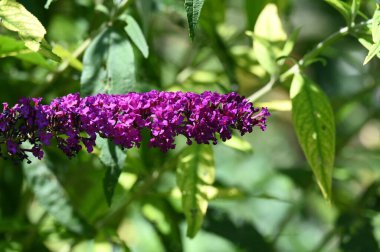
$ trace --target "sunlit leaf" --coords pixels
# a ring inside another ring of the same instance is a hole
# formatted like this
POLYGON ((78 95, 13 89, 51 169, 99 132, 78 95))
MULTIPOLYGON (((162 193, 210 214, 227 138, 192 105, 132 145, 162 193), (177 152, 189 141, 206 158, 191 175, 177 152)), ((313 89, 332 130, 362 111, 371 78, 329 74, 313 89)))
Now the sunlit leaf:
POLYGON ((145 58, 147 58, 149 54, 149 49, 143 33, 139 25, 132 16, 128 15, 127 15, 123 17, 123 18, 127 24, 125 27, 125 30, 137 48, 138 48, 145 58))
POLYGON ((47 61, 41 54, 34 52, 27 48, 22 41, 13 38, 8 36, 0 35, 0 58, 7 57, 15 57, 23 61, 38 65, 42 67, 46 68, 50 70, 54 70, 54 64, 52 64, 52 62, 47 61))
POLYGON ((248 153, 252 153, 253 151, 251 144, 240 136, 233 134, 231 138, 228 140, 224 142, 221 142, 225 145, 233 149, 243 152, 248 153))
POLYGON ((275 4, 269 3, 271 4, 267 4, 260 14, 255 25, 253 35, 253 50, 260 64, 266 71, 272 75, 277 75, 279 72, 279 65, 277 61, 277 57, 283 56, 281 53, 281 49, 276 47, 279 47, 273 43, 287 40, 287 36, 282 26, 280 18, 278 14, 278 10, 275 4))
POLYGON ((335 125, 333 112, 327 97, 318 86, 305 76, 300 74, 296 74, 293 79, 291 86, 290 95, 292 102, 292 112, 293 122, 299 142, 308 162, 312 169, 318 184, 324 196, 327 200, 331 200, 331 193, 332 173, 334 164, 335 150, 335 125))
POLYGON ((33 160, 32 164, 23 164, 23 170, 27 181, 35 195, 37 200, 55 220, 73 232, 80 234, 85 234, 89 232, 88 226, 77 214, 68 200, 66 193, 53 172, 52 173, 43 161, 33 160))
POLYGON ((81 91, 82 95, 87 95, 100 93, 119 94, 134 90, 135 86, 135 70, 133 50, 128 38, 124 31, 120 31, 110 27, 105 30, 96 37, 93 40, 85 52, 83 60, 83 72, 81 78, 81 91))
POLYGON ((78 71, 82 71, 83 70, 83 66, 81 62, 68 50, 62 46, 57 44, 56 46, 55 44, 52 50, 55 54, 56 54, 61 58, 69 63, 69 65, 78 70, 78 71))
POLYGON ((103 186, 106 198, 108 204, 111 205, 113 195, 120 175, 123 169, 126 158, 126 151, 122 150, 119 146, 116 146, 110 139, 97 138, 96 143, 97 147, 101 150, 99 157, 102 162, 106 167, 106 173, 103 182, 103 186))
POLYGON ((2 0, 0 3, 0 23, 6 28, 10 30, 18 33, 20 37, 28 48, 35 52, 39 50, 41 42, 46 32, 45 28, 43 26, 35 16, 31 13, 22 5, 14 1, 6 0, 2 0))
POLYGON ((214 158, 212 148, 210 145, 192 145, 187 147, 180 157, 177 169, 177 184, 181 191, 182 195, 182 204, 188 226, 187 231, 187 236, 193 238, 202 226, 204 216, 206 212, 208 204, 207 192, 208 188, 215 180, 215 169, 214 158))
POLYGON ((272 101, 256 103, 256 106, 259 107, 266 107, 271 111, 291 111, 292 107, 291 101, 289 100, 274 100, 272 101))
POLYGON ((260 14, 254 27, 254 35, 263 38, 270 41, 285 41, 287 38, 286 32, 284 31, 281 20, 279 16, 277 6, 273 3, 267 4, 260 14))
POLYGON ((197 25, 201 12, 204 2, 204 0, 185 0, 185 8, 187 15, 188 22, 189 28, 189 33, 191 38, 193 39, 195 35, 195 31, 197 27, 197 25))
MULTIPOLYGON (((379 5, 377 5, 377 7, 372 19, 373 20, 371 30, 373 42, 374 43, 370 46, 367 45, 366 47, 369 51, 364 61, 363 65, 367 64, 370 60, 378 54, 380 53, 380 12, 379 5)), ((362 37, 361 41, 362 45, 364 40, 362 37)))

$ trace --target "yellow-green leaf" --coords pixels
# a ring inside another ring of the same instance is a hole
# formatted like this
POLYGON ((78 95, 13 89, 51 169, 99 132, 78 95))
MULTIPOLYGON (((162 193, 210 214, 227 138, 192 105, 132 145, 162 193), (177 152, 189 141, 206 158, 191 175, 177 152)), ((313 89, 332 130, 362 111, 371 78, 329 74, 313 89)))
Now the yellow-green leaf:
POLYGON ((288 38, 283 28, 278 12, 277 6, 272 3, 268 3, 265 7, 260 14, 258 18, 254 28, 254 32, 255 36, 258 36, 265 39, 272 41, 284 41, 288 38))
POLYGON ((290 94, 292 102, 292 119, 299 142, 308 162, 311 167, 320 188, 325 198, 330 201, 331 199, 331 193, 332 173, 334 164, 335 150, 335 125, 333 112, 328 99, 321 89, 308 78, 300 74, 296 74, 293 79, 291 86, 290 94))
POLYGON ((193 238, 199 230, 201 228, 208 204, 208 197, 207 197, 210 186, 215 180, 215 169, 214 158, 212 148, 210 145, 191 145, 186 148, 179 158, 179 161, 177 171, 177 184, 182 194, 182 204, 188 227, 187 230, 187 236, 193 238))
POLYGON ((45 28, 43 26, 35 16, 31 13, 22 5, 14 1, 4 0, 0 0, 0 16, 1 24, 6 28, 10 30, 18 33, 20 37, 24 42, 26 46, 33 51, 37 52, 40 48, 40 44, 46 32, 45 28))

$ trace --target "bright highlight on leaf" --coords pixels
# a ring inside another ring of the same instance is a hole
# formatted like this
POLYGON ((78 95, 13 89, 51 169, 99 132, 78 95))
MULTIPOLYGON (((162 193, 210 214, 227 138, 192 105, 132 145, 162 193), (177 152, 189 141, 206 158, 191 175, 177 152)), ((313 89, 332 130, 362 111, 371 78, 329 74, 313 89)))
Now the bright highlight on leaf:
POLYGON ((215 179, 215 169, 214 158, 211 145, 193 145, 188 147, 180 156, 177 171, 177 182, 182 194, 182 202, 183 210, 185 214, 188 227, 187 230, 187 236, 193 238, 199 230, 201 228, 208 204, 208 191, 215 179))
POLYGON ((333 112, 327 97, 318 86, 305 76, 301 74, 296 74, 293 79, 291 86, 290 95, 292 102, 292 117, 296 133, 303 151, 309 164, 312 169, 318 184, 325 198, 331 202, 331 192, 332 174, 334 165, 335 149, 335 125, 333 112))
POLYGON ((188 22, 189 28, 189 34, 192 39, 194 39, 195 33, 197 26, 198 22, 201 12, 204 2, 204 0, 185 0, 185 8, 187 15, 188 22))
POLYGON ((0 20, 2 25, 9 30, 17 32, 27 47, 33 51, 37 52, 40 48, 40 44, 46 32, 45 28, 43 26, 36 17, 32 14, 22 5, 14 1, 6 0, 0 0, 0 20))

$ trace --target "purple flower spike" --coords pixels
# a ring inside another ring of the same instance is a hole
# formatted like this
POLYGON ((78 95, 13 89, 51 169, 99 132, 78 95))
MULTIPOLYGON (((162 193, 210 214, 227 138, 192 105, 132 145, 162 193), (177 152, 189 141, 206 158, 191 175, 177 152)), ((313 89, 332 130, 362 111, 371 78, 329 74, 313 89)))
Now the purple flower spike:
POLYGON ((192 93, 151 91, 146 93, 131 93, 120 95, 112 95, 100 94, 83 98, 77 93, 54 99, 49 105, 41 105, 41 98, 22 98, 19 103, 10 108, 5 102, 0 117, 0 146, 6 144, 7 155, 13 159, 29 159, 25 152, 30 152, 40 160, 44 154, 42 147, 55 143, 69 157, 73 157, 82 149, 92 152, 97 137, 107 138, 112 140, 115 144, 125 148, 139 147, 142 140, 141 131, 146 128, 150 133, 149 146, 159 148, 164 152, 175 148, 175 136, 184 135, 187 139, 187 144, 195 143, 200 144, 217 144, 217 135, 224 141, 231 138, 233 129, 238 130, 243 135, 252 131, 256 125, 265 131, 266 125, 266 118, 271 115, 266 108, 254 108, 251 102, 236 93, 220 94, 213 92, 205 92, 201 94, 192 93), (29 142, 32 146, 31 150, 20 147, 23 142, 29 142))

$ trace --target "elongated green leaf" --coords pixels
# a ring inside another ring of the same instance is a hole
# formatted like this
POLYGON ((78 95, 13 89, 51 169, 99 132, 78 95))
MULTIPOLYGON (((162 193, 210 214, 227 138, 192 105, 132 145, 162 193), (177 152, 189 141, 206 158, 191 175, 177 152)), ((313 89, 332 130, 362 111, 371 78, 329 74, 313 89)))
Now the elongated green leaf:
POLYGON ((9 30, 17 32, 27 47, 33 51, 38 51, 40 47, 40 44, 46 32, 45 28, 43 26, 35 16, 31 13, 22 5, 14 1, 6 0, 0 0, 0 20, 2 25, 9 30))
POLYGON ((7 57, 15 57, 23 61, 27 62, 41 66, 50 70, 54 70, 55 68, 53 63, 46 60, 41 54, 34 52, 29 49, 25 47, 24 42, 21 41, 8 36, 0 35, 0 58, 7 57))
POLYGON ((362 0, 352 0, 351 5, 351 23, 354 23, 357 15, 360 9, 361 1, 362 0))
POLYGON ((335 125, 333 111, 326 95, 307 77, 300 74, 296 74, 292 82, 291 87, 290 94, 292 102, 292 115, 294 127, 300 144, 308 162, 312 169, 322 193, 327 200, 331 200, 331 193, 332 173, 334 164, 335 150, 335 125))
POLYGON ((62 46, 60 45, 54 45, 53 49, 52 50, 53 52, 64 60, 68 62, 70 66, 71 66, 79 71, 81 71, 83 70, 83 66, 81 62, 69 51, 62 46))
POLYGON ((373 44, 367 48, 369 51, 364 61, 363 65, 367 64, 370 60, 378 54, 380 53, 380 12, 379 5, 377 5, 377 8, 373 16, 373 21, 371 29, 373 44))
POLYGON ((345 19, 348 24, 350 22, 351 10, 351 6, 348 4, 340 0, 325 0, 328 4, 335 8, 345 19))
POLYGON ((126 15, 123 19, 126 21, 127 25, 125 26, 125 30, 137 48, 138 48, 145 58, 147 58, 149 54, 149 49, 143 33, 140 27, 133 17, 129 15, 126 15))
POLYGON ((187 147, 187 149, 180 155, 177 171, 177 184, 182 194, 182 204, 188 227, 187 232, 188 237, 194 237, 201 227, 203 222, 204 216, 206 212, 208 204, 208 189, 215 179, 215 171, 214 158, 212 148, 210 145, 192 145, 187 147))
POLYGON ((192 39, 194 39, 195 33, 195 32, 200 15, 204 2, 204 0, 185 0, 185 8, 187 15, 188 22, 189 28, 189 34, 192 39))
POLYGON ((33 191, 38 201, 55 220, 73 232, 80 234, 85 234, 91 231, 89 227, 75 211, 71 205, 63 188, 60 184, 55 175, 43 162, 35 159, 34 158, 32 164, 24 164, 23 169, 27 182, 33 191))
POLYGON ((106 198, 108 204, 111 205, 114 192, 116 186, 118 182, 119 177, 123 169, 126 158, 126 152, 119 147, 114 144, 111 140, 107 139, 100 138, 98 137, 96 141, 96 145, 101 151, 99 157, 102 162, 107 168, 105 176, 103 181, 103 185, 104 191, 106 198))
POLYGON ((81 91, 82 95, 87 95, 99 93, 108 93, 112 94, 125 93, 134 90, 135 80, 135 75, 134 56, 132 47, 127 36, 123 30, 117 30, 111 27, 105 30, 96 37, 93 40, 85 52, 83 60, 83 72, 81 78, 81 91))

